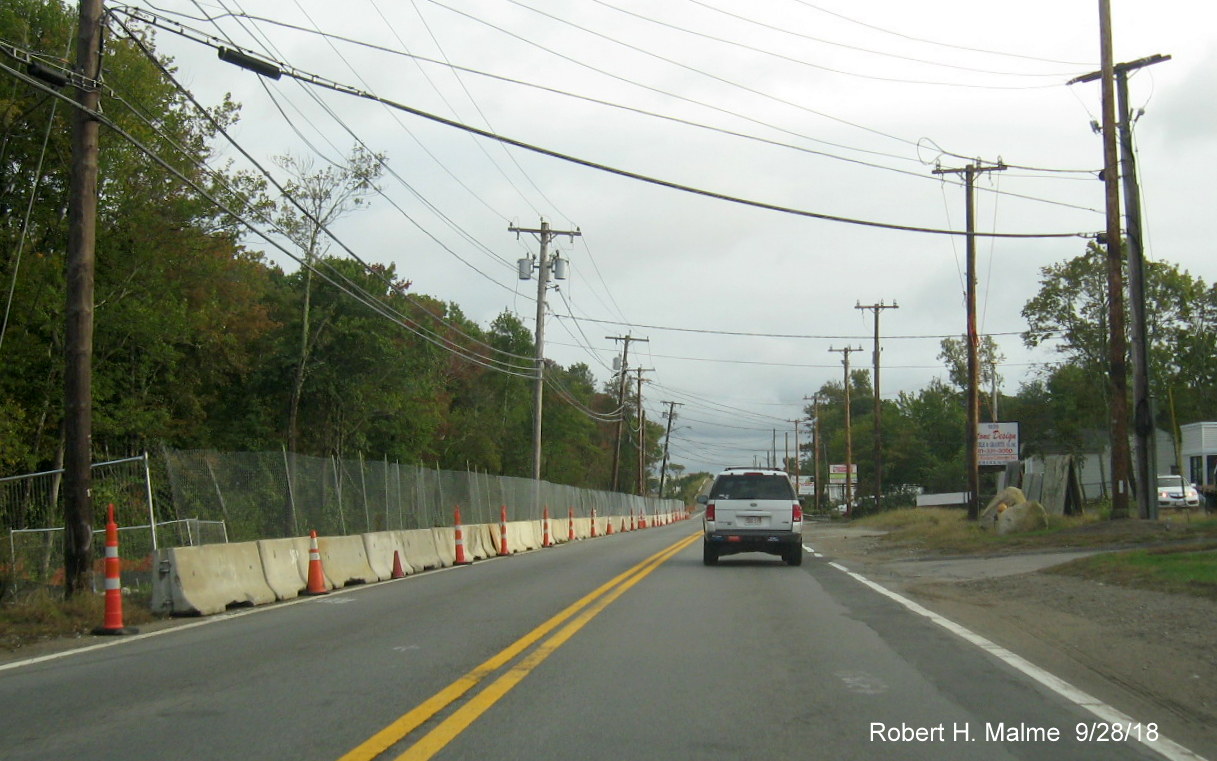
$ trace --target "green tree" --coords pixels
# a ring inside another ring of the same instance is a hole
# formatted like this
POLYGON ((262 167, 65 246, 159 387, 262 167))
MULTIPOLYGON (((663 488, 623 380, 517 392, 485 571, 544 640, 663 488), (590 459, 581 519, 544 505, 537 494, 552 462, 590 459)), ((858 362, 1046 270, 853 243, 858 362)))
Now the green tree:
POLYGON ((314 271, 319 260, 329 249, 328 229, 338 220, 366 203, 368 198, 376 192, 375 183, 383 168, 384 156, 368 153, 357 145, 344 164, 316 169, 311 159, 284 155, 277 157, 275 162, 292 177, 284 186, 284 196, 277 206, 275 222, 289 242, 299 250, 303 276, 299 326, 300 334, 296 366, 292 381, 287 424, 288 450, 299 452, 299 408, 306 377, 310 370, 310 355, 314 347, 311 309, 314 271))
MULTIPOLYGON (((1176 420, 1187 422, 1209 416, 1217 397, 1217 372, 1212 359, 1217 350, 1217 288, 1166 262, 1146 261, 1145 284, 1150 387, 1152 396, 1162 405, 1174 399, 1176 420)), ((1096 389, 1107 389, 1107 332, 1106 265, 1103 249, 1091 242, 1082 256, 1041 270, 1040 291, 1022 308, 1029 327, 1022 339, 1031 348, 1052 340, 1064 363, 1072 365, 1083 377, 1062 378, 1056 391, 1072 389, 1094 400, 1096 389)), ((1079 399, 1075 406, 1080 410, 1089 409, 1088 399, 1079 399)), ((1165 418, 1159 415, 1159 427, 1165 418)))
MULTIPOLYGON (((990 419, 996 421, 999 407, 999 399, 1002 377, 997 369, 1005 359, 992 336, 986 335, 981 340, 977 350, 978 372, 978 392, 983 405, 987 405, 990 419)), ((941 341, 938 359, 944 361, 947 367, 949 380, 956 387, 965 391, 968 386, 968 360, 966 338, 946 338, 941 341)), ((981 414, 985 417, 983 408, 981 414)))

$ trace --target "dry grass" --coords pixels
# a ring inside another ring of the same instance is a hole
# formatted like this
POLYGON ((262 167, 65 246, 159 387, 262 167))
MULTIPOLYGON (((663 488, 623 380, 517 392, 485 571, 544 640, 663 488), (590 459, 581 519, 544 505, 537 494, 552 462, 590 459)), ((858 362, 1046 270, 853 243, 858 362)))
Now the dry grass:
POLYGON ((1182 593, 1217 599, 1217 518, 1169 513, 1157 521, 1109 520, 1100 510, 1076 517, 1049 516, 1048 529, 1003 537, 981 529, 960 510, 933 508, 913 508, 887 512, 855 521, 855 525, 885 530, 884 543, 893 547, 940 554, 984 554, 1068 548, 1099 548, 1116 550, 1061 566, 1053 571, 1109 583, 1173 593, 1182 593))
POLYGON ((888 530, 887 541, 932 552, 973 554, 1042 548, 1111 547, 1194 541, 1217 537, 1217 519, 1169 515, 1155 522, 1131 519, 1112 521, 1100 510, 1092 510, 1080 516, 1050 516, 1047 529, 1014 535, 998 536, 970 521, 963 510, 938 508, 910 508, 886 512, 855 521, 856 525, 888 530))
MULTIPOLYGON (((0 606, 0 650, 10 651, 48 640, 87 635, 104 622, 104 599, 100 594, 84 593, 65 601, 60 590, 46 588, 22 594, 0 606)), ((124 597, 123 624, 130 626, 154 621, 147 600, 138 595, 124 597)))

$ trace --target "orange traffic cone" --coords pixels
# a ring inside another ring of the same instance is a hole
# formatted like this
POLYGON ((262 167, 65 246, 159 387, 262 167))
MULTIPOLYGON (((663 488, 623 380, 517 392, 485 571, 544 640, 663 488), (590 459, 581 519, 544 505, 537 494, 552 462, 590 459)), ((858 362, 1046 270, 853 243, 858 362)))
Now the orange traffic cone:
POLYGON ((610 515, 606 522, 606 535, 612 535, 614 532, 613 523, 613 519, 610 515))
POLYGON ((630 531, 634 531, 638 529, 635 521, 635 515, 633 510, 631 507, 630 514, 630 531))
POLYGON ((310 534, 309 562, 307 584, 305 594, 312 595, 321 595, 329 593, 326 586, 323 568, 318 547, 317 533, 314 529, 310 534))
POLYGON ((574 520, 573 507, 568 507, 568 541, 573 543, 576 539, 575 527, 574 520))
POLYGON ((397 579, 404 578, 406 574, 402 565, 399 550, 394 550, 394 557, 393 566, 391 574, 391 579, 397 579))
POLYGON ((501 506, 500 535, 500 542, 499 555, 505 555, 511 554, 509 552, 507 536, 507 509, 505 504, 501 506))
POLYGON ((598 532, 596 520, 596 511, 594 507, 591 510, 591 525, 590 536, 595 539, 598 536, 598 532))
POLYGON ((114 504, 109 504, 108 509, 108 517, 106 527, 104 571, 105 572, 104 613, 103 625, 94 629, 93 633, 99 635, 118 635, 138 633, 138 629, 123 626, 121 577, 118 550, 118 529, 114 515, 114 504))
POLYGON ((455 507, 454 529, 455 537, 455 565, 461 565, 470 564, 465 551, 461 515, 459 505, 455 507))
POLYGON ((543 512, 543 541, 542 546, 546 548, 553 546, 550 529, 550 519, 548 507, 546 506, 543 512))

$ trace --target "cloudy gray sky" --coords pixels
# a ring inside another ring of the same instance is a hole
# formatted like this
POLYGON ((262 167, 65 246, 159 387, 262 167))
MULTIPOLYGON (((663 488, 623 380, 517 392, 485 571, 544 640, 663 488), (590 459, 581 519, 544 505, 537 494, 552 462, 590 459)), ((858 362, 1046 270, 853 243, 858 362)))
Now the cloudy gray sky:
MULTIPOLYGON (((1091 233, 1103 229, 1102 145, 1090 124, 1100 118, 1099 84, 1065 84, 1099 66, 1098 0, 1025 0, 1019 4, 957 0, 578 0, 295 0, 134 0, 133 4, 314 75, 420 110, 586 161, 717 194, 826 216, 936 230, 964 228, 964 192, 957 179, 932 170, 1001 159, 1011 168, 978 180, 977 229, 1020 234, 1091 233)), ((393 262, 415 291, 453 302, 483 326, 505 309, 534 325, 536 283, 517 280, 514 260, 537 250, 536 241, 509 233, 509 225, 582 230, 582 238, 556 246, 570 262, 570 276, 550 298, 546 356, 566 365, 584 361, 603 382, 621 346, 605 336, 632 334, 631 365, 654 368, 644 392, 649 416, 657 420, 665 400, 679 402, 672 460, 695 470, 745 463, 767 448, 776 427, 779 450, 807 395, 843 374, 836 347, 861 346, 852 361, 869 365, 873 317, 855 304, 899 303, 882 314, 884 397, 915 391, 946 372, 936 357, 941 337, 964 332, 964 240, 959 236, 890 230, 762 209, 648 184, 477 137, 376 103, 283 78, 275 82, 218 61, 212 48, 161 30, 157 48, 175 59, 181 81, 210 105, 229 92, 244 106, 235 138, 263 163, 281 153, 339 162, 357 141, 389 158, 383 198, 335 225, 335 233, 366 261, 393 262)), ((1174 263, 1209 282, 1217 277, 1211 237, 1201 232, 1215 206, 1208 168, 1217 165, 1217 12, 1202 0, 1113 1, 1114 50, 1117 62, 1166 53, 1174 59, 1137 73, 1131 81, 1144 200, 1148 256, 1174 263)), ((1007 359, 1001 370, 1009 394, 1053 354, 1022 348, 1020 307, 1037 291, 1040 268, 1082 253, 1083 237, 981 239, 978 245, 980 330, 994 335, 1007 359)), ((235 149, 223 147, 219 158, 245 162, 235 149)))

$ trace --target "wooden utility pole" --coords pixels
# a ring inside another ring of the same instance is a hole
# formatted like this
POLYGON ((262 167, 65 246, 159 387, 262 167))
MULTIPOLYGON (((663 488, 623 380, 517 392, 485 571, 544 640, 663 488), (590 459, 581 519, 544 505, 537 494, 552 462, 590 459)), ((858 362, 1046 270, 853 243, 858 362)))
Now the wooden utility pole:
POLYGON ((1000 161, 994 166, 981 166, 979 162, 960 169, 934 169, 932 174, 963 174, 965 178, 966 208, 966 333, 968 376, 967 399, 967 431, 965 432, 969 495, 968 500, 968 518, 976 521, 979 517, 979 464, 978 441, 979 409, 979 339, 976 316, 976 302, 977 280, 976 276, 975 207, 974 191, 975 179, 979 173, 1005 170, 1006 166, 1000 161))
POLYGON ((99 79, 101 63, 102 0, 80 0, 76 70, 83 79, 76 92, 77 107, 72 116, 72 158, 68 205, 68 242, 66 258, 67 316, 65 331, 65 398, 64 419, 65 541, 65 597, 89 589, 92 570, 92 526, 91 471, 92 367, 99 124, 95 116, 100 106, 100 92, 94 83, 99 79))
POLYGON ((631 341, 649 342, 649 339, 632 337, 630 334, 625 336, 606 336, 606 339, 624 342, 622 359, 619 378, 618 408, 620 416, 616 424, 614 453, 612 464, 612 473, 611 490, 615 492, 619 490, 619 471, 621 448, 625 419, 625 404, 626 382, 628 370, 628 357, 629 345, 631 341))
POLYGON ((683 403, 672 401, 665 401, 660 403, 668 405, 667 422, 660 475, 659 490, 659 498, 664 498, 664 491, 666 483, 666 470, 669 458, 669 452, 670 438, 672 430, 672 425, 676 416, 674 410, 675 406, 683 406, 683 403))
POLYGON ((821 439, 820 408, 819 393, 814 396, 813 407, 814 413, 813 436, 813 461, 815 496, 815 506, 818 513, 822 507, 823 486, 821 478, 820 461, 821 439))
POLYGON ((1108 344, 1110 401, 1109 414, 1111 432, 1112 520, 1129 518, 1129 463, 1130 459, 1127 412, 1127 374, 1119 192, 1119 173, 1116 132, 1114 78, 1110 0, 1099 0, 1102 109, 1102 128, 1104 155, 1107 273, 1110 340, 1108 344))
POLYGON ((844 370, 844 410, 845 416, 846 450, 845 497, 846 510, 845 514, 847 518, 852 517, 852 505, 853 501, 852 478, 853 470, 850 389, 850 372, 849 355, 855 351, 861 351, 861 347, 853 347, 847 346, 841 349, 830 348, 829 351, 842 353, 844 370))
POLYGON ((646 439, 645 425, 646 421, 645 412, 643 407, 642 396, 643 373, 653 371, 653 369, 635 368, 637 375, 637 385, 638 437, 637 441, 638 451, 638 460, 637 493, 641 496, 646 496, 646 457, 645 453, 646 439))
MULTIPOLYGON (((1120 159, 1124 194, 1125 228, 1128 256, 1129 328, 1134 382, 1133 397, 1133 423, 1135 438, 1133 465, 1133 477, 1139 517, 1154 520, 1158 518, 1156 495, 1156 475, 1153 471, 1155 427, 1149 391, 1148 364, 1148 341, 1145 310, 1144 256, 1142 240, 1140 195, 1136 172, 1132 133, 1133 116, 1130 110, 1127 81, 1128 72, 1172 59, 1170 55, 1154 55, 1130 62, 1114 64, 1112 68, 1116 82, 1120 159)), ((1098 71, 1072 79, 1068 84, 1090 82, 1103 76, 1103 71, 1098 71)))
POLYGON ((819 392, 809 397, 803 396, 804 401, 813 401, 812 416, 809 420, 812 424, 812 458, 814 486, 814 506, 816 511, 820 512, 822 493, 820 462, 820 413, 819 392))
MULTIPOLYGON (((542 220, 539 228, 534 229, 509 226, 509 231, 517 233, 517 238, 520 233, 529 233, 537 235, 540 243, 538 260, 536 266, 538 270, 538 288, 535 335, 535 347, 536 353, 533 401, 534 401, 532 477, 537 482, 541 477, 541 441, 543 414, 544 358, 544 340, 546 297, 550 267, 548 248, 551 241, 555 236, 564 235, 573 238, 582 234, 579 230, 569 231, 556 231, 551 229, 548 223, 542 220)), ((524 271, 521 267, 521 277, 524 278, 524 271)))
POLYGON ((873 311, 874 317, 873 384, 874 408, 873 429, 874 445, 874 480, 875 510, 880 508, 882 492, 883 457, 882 446, 882 410, 880 388, 880 313, 886 309, 899 309, 898 304, 894 301, 889 305, 881 301, 876 304, 866 305, 856 304, 856 309, 873 311))

